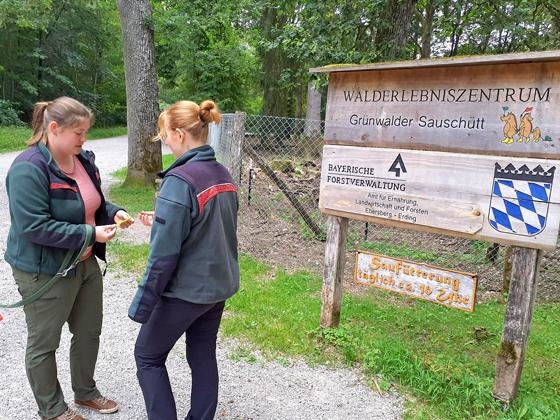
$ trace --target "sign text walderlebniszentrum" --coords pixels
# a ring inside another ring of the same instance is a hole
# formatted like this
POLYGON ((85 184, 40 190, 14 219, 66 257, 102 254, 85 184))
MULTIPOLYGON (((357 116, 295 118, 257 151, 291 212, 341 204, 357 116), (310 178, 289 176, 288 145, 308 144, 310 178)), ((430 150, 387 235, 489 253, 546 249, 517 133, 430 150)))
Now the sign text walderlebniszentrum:
POLYGON ((536 62, 471 66, 336 72, 330 74, 325 130, 326 144, 338 144, 449 151, 516 156, 541 157, 547 158, 560 157, 560 62, 536 62))

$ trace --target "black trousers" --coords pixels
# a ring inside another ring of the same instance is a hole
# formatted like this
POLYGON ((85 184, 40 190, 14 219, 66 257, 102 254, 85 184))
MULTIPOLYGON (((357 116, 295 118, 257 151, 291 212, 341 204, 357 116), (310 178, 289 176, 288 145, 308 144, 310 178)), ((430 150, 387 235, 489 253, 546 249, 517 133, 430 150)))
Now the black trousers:
POLYGON ((156 306, 148 322, 142 325, 135 346, 135 357, 137 368, 137 375, 144 397, 148 420, 177 420, 177 415, 175 402, 165 364, 168 354, 180 337, 186 333, 186 353, 192 376, 191 405, 186 420, 200 420, 213 419, 216 410, 218 398, 218 373, 216 357, 216 340, 225 302, 210 304, 196 304, 177 299, 164 297, 156 306))

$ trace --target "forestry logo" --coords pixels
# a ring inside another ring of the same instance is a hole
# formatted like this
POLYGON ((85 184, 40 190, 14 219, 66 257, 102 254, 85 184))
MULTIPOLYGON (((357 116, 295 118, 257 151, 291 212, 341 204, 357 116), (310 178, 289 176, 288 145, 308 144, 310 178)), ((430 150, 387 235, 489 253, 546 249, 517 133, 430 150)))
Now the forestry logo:
POLYGON ((499 163, 495 163, 494 179, 489 212, 489 223, 497 231, 511 234, 527 236, 534 236, 540 233, 545 228, 554 176, 556 167, 551 167, 547 172, 539 165, 532 170, 526 165, 517 168, 511 163, 502 168, 499 163))

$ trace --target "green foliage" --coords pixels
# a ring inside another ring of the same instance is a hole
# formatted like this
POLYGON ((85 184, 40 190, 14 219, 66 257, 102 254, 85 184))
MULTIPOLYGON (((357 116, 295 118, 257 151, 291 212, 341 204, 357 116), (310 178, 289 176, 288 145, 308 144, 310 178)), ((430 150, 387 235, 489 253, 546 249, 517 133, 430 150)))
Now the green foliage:
POLYGON ((52 10, 52 0, 2 0, 0 3, 0 27, 6 27, 13 24, 19 28, 45 30, 48 24, 48 18, 47 14, 52 10))
POLYGON ((97 118, 97 124, 103 126, 122 125, 126 122, 124 81, 122 65, 122 47, 118 14, 113 0, 100 0, 93 2, 55 2, 51 0, 30 1, 2 0, 0 4, 0 29, 3 35, 0 41, 2 52, 0 56, 0 77, 1 97, 16 103, 24 121, 30 120, 33 103, 65 95, 72 96, 92 108, 97 118))
MULTIPOLYGON (((364 63, 392 59, 394 55, 407 59, 418 59, 425 44, 428 48, 428 56, 445 56, 532 51, 560 48, 560 8, 556 0, 499 0, 488 2, 477 0, 384 0, 343 2, 332 0, 271 1, 267 0, 203 1, 152 0, 153 19, 144 23, 154 28, 161 103, 172 103, 181 99, 215 99, 224 112, 240 111, 285 116, 304 116, 309 68, 336 63, 364 63), (391 31, 395 23, 390 14, 405 4, 416 4, 415 12, 401 31, 391 31), (396 54, 390 47, 396 42, 391 36, 398 36, 404 45, 396 54)), ((114 0, 79 1, 27 0, 0 0, 0 50, 0 98, 11 102, 18 116, 28 123, 34 102, 66 95, 79 99, 95 111, 98 126, 120 126, 126 123, 126 103, 120 21, 114 0)), ((326 93, 324 76, 313 81, 326 93)))
POLYGON ((531 0, 498 0, 490 2, 481 2, 474 0, 455 1, 445 0, 424 0, 419 3, 419 13, 430 3, 434 4, 435 10, 432 53, 437 56, 447 55, 494 54, 552 49, 560 47, 560 38, 558 31, 560 20, 560 10, 554 6, 553 1, 531 0))
MULTIPOLYGON (((557 304, 538 306, 535 312, 519 396, 511 406, 504 410, 491 396, 492 386, 505 308, 495 303, 478 305, 474 314, 459 311, 373 289, 365 296, 346 295, 343 300, 341 326, 333 329, 319 329, 321 280, 306 273, 287 274, 280 270, 274 274, 269 267, 244 256, 240 261, 242 277, 240 290, 227 304, 228 315, 223 321, 223 334, 250 342, 267 356, 274 359, 284 355, 305 357, 308 362, 360 366, 369 380, 377 382, 381 389, 387 389, 393 384, 411 396, 406 418, 484 419, 488 418, 507 419, 555 419, 560 415, 557 391, 560 387, 560 312, 557 304)), ((242 354, 252 354, 246 345, 242 354)))
POLYGON ((19 117, 17 112, 14 108, 13 104, 10 101, 0 100, 0 126, 22 126, 23 124, 19 117))
POLYGON ((243 30, 235 26, 239 22, 240 7, 244 2, 235 3, 227 2, 208 2, 197 0, 186 3, 154 1, 156 21, 156 45, 162 100, 167 103, 172 103, 178 100, 187 99, 197 102, 207 99, 215 99, 223 112, 232 112, 238 110, 254 112, 255 101, 254 97, 259 95, 255 82, 255 76, 259 71, 253 49, 243 38, 243 30))

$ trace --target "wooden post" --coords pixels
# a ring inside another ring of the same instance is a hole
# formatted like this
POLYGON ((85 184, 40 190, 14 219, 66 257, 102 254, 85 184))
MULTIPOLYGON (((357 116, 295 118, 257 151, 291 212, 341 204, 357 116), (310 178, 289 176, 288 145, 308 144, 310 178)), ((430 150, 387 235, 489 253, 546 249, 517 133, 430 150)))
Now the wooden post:
POLYGON ((247 114, 243 112, 235 112, 234 117, 234 125, 233 130, 232 143, 230 152, 231 156, 230 157, 231 167, 229 168, 233 179, 240 184, 241 183, 242 163, 242 149, 245 137, 245 123, 247 114))
POLYGON ((307 103, 307 108, 304 131, 304 136, 308 137, 313 136, 321 136, 321 123, 320 119, 321 115, 321 92, 315 89, 313 81, 308 82, 307 103))
POLYGON ((344 270, 347 232, 348 228, 348 219, 330 215, 327 218, 327 233, 325 251, 325 261, 322 292, 321 323, 321 327, 335 327, 339 325, 340 317, 342 294, 342 282, 344 270))
POLYGON ((502 285, 501 294, 498 300, 501 304, 505 304, 505 297, 509 292, 511 279, 512 263, 512 247, 508 245, 505 247, 504 258, 503 257, 504 263, 504 267, 502 277, 502 285))
POLYGON ((498 354, 493 392, 495 398, 504 401, 511 402, 515 397, 518 389, 522 371, 527 341, 530 329, 536 293, 536 288, 542 251, 520 247, 512 247, 512 260, 511 281, 500 349, 498 354))

